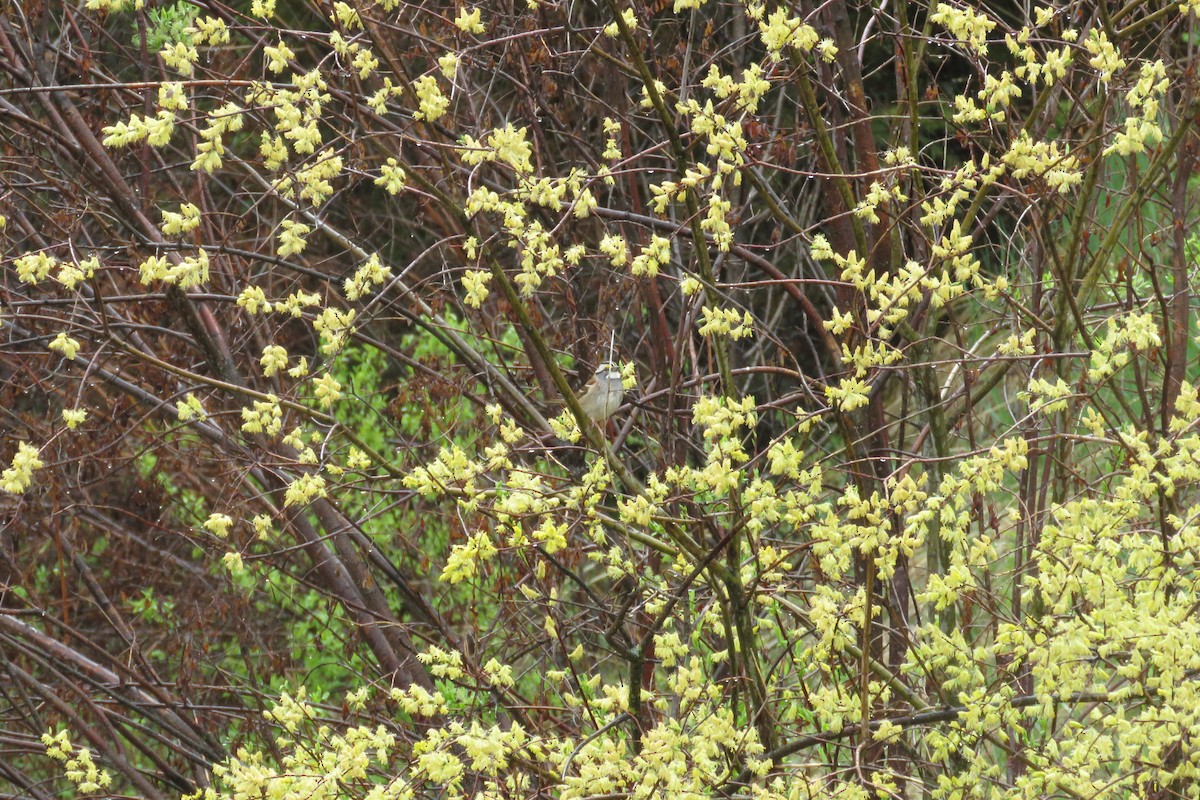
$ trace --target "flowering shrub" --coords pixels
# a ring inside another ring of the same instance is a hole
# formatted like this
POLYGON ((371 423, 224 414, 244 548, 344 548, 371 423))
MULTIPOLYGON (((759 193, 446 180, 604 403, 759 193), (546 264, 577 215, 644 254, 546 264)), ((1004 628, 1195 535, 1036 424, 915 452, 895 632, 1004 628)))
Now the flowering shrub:
POLYGON ((760 0, 442 5, 254 0, 248 8, 94 0, 80 6, 3 10, 3 143, 3 516, 0 641, 13 687, 0 696, 8 749, 0 774, 24 793, 204 798, 627 797, 1159 797, 1196 794, 1200 461, 1191 286, 1200 250, 1192 233, 1195 3, 1018 7, 988 3, 771 5, 760 0), (577 402, 597 365, 618 361, 628 402, 600 425, 577 402))

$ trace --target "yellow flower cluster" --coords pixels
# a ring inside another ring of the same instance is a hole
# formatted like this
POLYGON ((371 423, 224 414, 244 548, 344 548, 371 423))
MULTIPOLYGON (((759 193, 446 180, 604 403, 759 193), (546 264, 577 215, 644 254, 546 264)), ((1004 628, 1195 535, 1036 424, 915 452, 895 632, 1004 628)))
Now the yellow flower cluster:
POLYGON ((182 422, 199 421, 205 421, 207 418, 207 414, 200 401, 194 394, 188 393, 184 400, 177 401, 176 410, 178 419, 182 422))
POLYGON ((785 10, 780 8, 768 15, 766 20, 759 22, 760 37, 770 57, 777 61, 785 60, 785 49, 791 47, 805 53, 812 51, 819 41, 819 36, 815 30, 798 18, 789 16, 785 10))
POLYGON ((650 241, 631 262, 630 271, 635 276, 655 277, 659 271, 660 267, 668 263, 670 259, 670 240, 653 234, 650 241))
POLYGON ((327 482, 322 476, 312 473, 304 473, 291 482, 285 492, 284 507, 303 506, 318 498, 325 497, 327 493, 327 482))
MULTIPOLYGON (((637 30, 638 21, 635 13, 632 8, 626 8, 622 13, 621 18, 625 28, 631 31, 637 30)), ((605 26, 603 33, 610 38, 614 38, 620 35, 620 26, 616 21, 605 26)))
POLYGON ((511 123, 502 128, 497 128, 488 133, 482 142, 470 136, 464 136, 459 154, 465 164, 475 165, 488 161, 498 161, 509 165, 519 174, 528 174, 534 170, 530 159, 532 155, 532 147, 527 138, 527 127, 515 128, 511 123))
POLYGON ((407 175, 395 157, 389 157, 386 163, 380 166, 380 176, 374 181, 375 185, 379 186, 392 195, 398 194, 405 186, 407 182, 407 175))
POLYGON ((311 231, 311 226, 291 219, 286 219, 281 222, 278 237, 279 244, 275 253, 282 259, 302 252, 306 246, 306 237, 311 231))
POLYGON ((204 528, 214 535, 222 539, 228 538, 229 530, 233 523, 232 518, 225 514, 221 513, 211 513, 203 525, 204 528))
POLYGON ((478 531, 467 538, 466 542, 453 546, 440 575, 439 580, 445 583, 454 584, 474 578, 477 574, 479 565, 488 561, 496 554, 497 550, 487 531, 478 531))
POLYGON ((25 442, 19 442, 10 467, 6 468, 0 476, 0 489, 9 494, 19 494, 27 490, 32 482, 33 473, 44 466, 39 456, 39 450, 25 442))
POLYGON ((193 170, 211 173, 222 165, 225 149, 222 138, 227 134, 240 131, 243 125, 242 109, 236 104, 228 103, 208 114, 208 124, 199 133, 201 141, 196 146, 196 157, 191 166, 193 170))
POLYGON ((70 409, 64 408, 62 412, 62 418, 68 429, 73 430, 80 424, 86 420, 89 412, 85 409, 70 409))
POLYGON ((700 334, 704 336, 727 336, 735 341, 754 335, 754 319, 749 311, 740 312, 735 309, 725 308, 715 308, 706 306, 701 309, 702 319, 699 329, 700 334))
POLYGON ((39 251, 19 256, 12 261, 17 272, 18 278, 24 283, 35 285, 42 280, 46 279, 57 264, 57 259, 46 253, 39 251))
POLYGON ((194 66, 199 60, 199 54, 193 43, 189 41, 176 41, 166 45, 159 52, 159 56, 165 65, 173 69, 186 77, 191 77, 194 72, 194 66))
POLYGON ((162 223, 161 230, 165 236, 176 236, 196 230, 200 223, 200 212, 198 207, 191 203, 182 203, 178 212, 173 212, 166 209, 161 209, 162 223))
POLYGON ((463 302, 469 307, 480 308, 489 294, 488 285, 494 276, 490 272, 482 270, 466 270, 461 280, 465 294, 463 302))
POLYGON ((968 45, 976 53, 983 56, 986 52, 987 42, 986 37, 996 26, 996 21, 983 14, 967 8, 960 8, 940 1, 934 8, 934 13, 930 17, 930 22, 945 28, 959 41, 968 45))
POLYGON ((365 263, 360 266, 352 277, 346 279, 343 285, 344 292, 348 300, 357 301, 384 284, 393 277, 390 268, 384 265, 377 254, 372 254, 365 263))
POLYGON ((1078 159, 1064 151, 1060 152, 1057 142, 1033 141, 1026 131, 1021 131, 1002 158, 1003 164, 1009 168, 1010 176, 1015 180, 1021 180, 1030 175, 1041 177, 1051 189, 1060 193, 1065 193, 1083 181, 1078 159))
POLYGON ((730 76, 722 74, 717 65, 711 65, 708 73, 702 82, 703 86, 711 90, 720 100, 733 96, 737 108, 751 114, 757 113, 759 102, 771 88, 771 84, 764 76, 764 70, 760 64, 754 63, 743 71, 740 83, 730 76))
POLYGON ((224 20, 215 17, 205 16, 200 16, 185 30, 194 45, 219 45, 228 44, 230 40, 230 32, 224 20))
POLYGON ((64 764, 66 777, 73 782, 80 793, 86 794, 101 793, 111 784, 111 776, 95 764, 88 748, 81 748, 75 750, 69 739, 67 732, 63 730, 53 735, 49 732, 43 734, 41 740, 46 749, 47 755, 64 764))
POLYGON ((1107 330, 1104 340, 1098 344, 1091 354, 1088 372, 1088 380, 1096 383, 1106 380, 1127 364, 1130 358, 1130 351, 1145 350, 1162 346, 1162 341, 1158 327, 1153 314, 1133 312, 1119 317, 1110 317, 1107 321, 1107 330))
POLYGON ((413 81, 413 87, 417 97, 419 105, 418 111, 414 115, 414 119, 430 121, 435 121, 445 115, 449 107, 450 100, 442 93, 435 76, 431 75, 424 75, 413 81))
POLYGON ((340 351, 345 345, 347 340, 355 330, 353 323, 357 313, 355 309, 342 310, 332 307, 326 307, 316 317, 313 322, 313 327, 319 334, 321 341, 321 351, 327 355, 332 355, 340 351))
POLYGON ((82 281, 91 279, 100 265, 97 258, 92 257, 74 264, 64 263, 60 266, 59 273, 54 278, 69 290, 74 290, 82 281))
POLYGON ((342 396, 342 386, 330 373, 325 373, 316 378, 313 384, 314 395, 321 407, 325 409, 331 408, 342 396))
POLYGON ((276 435, 282 428, 282 411, 279 405, 278 398, 272 394, 266 400, 258 401, 253 401, 253 408, 241 408, 241 416, 243 421, 242 430, 252 434, 263 434, 269 437, 276 435))
POLYGON ((1108 38, 1106 32, 1100 27, 1094 27, 1088 31, 1088 35, 1083 44, 1085 48, 1092 56, 1088 63, 1093 68, 1097 70, 1101 83, 1106 84, 1110 83, 1115 73, 1126 68, 1127 63, 1116 48, 1108 38))
POLYGON ((875 210, 882 205, 893 201, 903 202, 908 199, 899 186, 885 187, 882 183, 875 181, 871 185, 866 196, 861 200, 854 210, 855 215, 865 219, 872 223, 877 223, 881 220, 875 210))
POLYGON ((264 348, 260 363, 264 377, 272 377, 278 372, 287 368, 288 354, 286 349, 278 345, 268 345, 264 348))
POLYGON ((194 255, 182 257, 173 264, 164 256, 150 256, 139 265, 139 279, 143 286, 158 281, 179 286, 183 289, 194 288, 208 282, 210 262, 207 250, 198 250, 194 255))
POLYGON ((460 11, 454 21, 455 26, 465 33, 478 35, 484 33, 486 29, 481 20, 481 10, 477 8, 469 10, 463 7, 460 11))
POLYGON ((992 185, 1004 174, 1006 167, 1003 163, 995 162, 986 153, 978 164, 972 159, 957 169, 954 174, 943 179, 939 187, 942 193, 950 193, 947 197, 939 195, 921 204, 924 214, 920 219, 921 224, 927 226, 943 225, 953 217, 961 203, 974 198, 977 192, 992 185))
POLYGON ((1148 146, 1162 141, 1163 135, 1157 121, 1159 100, 1165 93, 1169 85, 1166 75, 1166 69, 1162 60, 1141 65, 1139 79, 1126 95, 1126 102, 1137 114, 1126 118, 1124 130, 1118 132, 1114 137, 1113 143, 1105 149, 1104 154, 1130 155, 1144 152, 1148 146))
POLYGON ((68 336, 63 332, 59 332, 54 340, 53 339, 47 347, 51 350, 61 353, 63 357, 69 360, 73 360, 79 352, 81 345, 79 341, 68 336))

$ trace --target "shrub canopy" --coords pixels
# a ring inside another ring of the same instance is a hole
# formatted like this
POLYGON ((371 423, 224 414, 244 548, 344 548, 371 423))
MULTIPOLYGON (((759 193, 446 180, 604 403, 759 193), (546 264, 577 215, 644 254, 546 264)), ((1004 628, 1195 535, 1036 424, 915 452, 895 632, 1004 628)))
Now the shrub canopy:
POLYGON ((86 0, 86 4, 7 4, 0 12, 0 322, 0 548, 0 779, 22 797, 383 798, 1069 798, 1197 796, 1200 732, 1200 444, 1193 295, 1200 249, 1193 233, 1198 3, 782 3, 764 0, 581 0, 467 3, 86 0), (608 421, 592 422, 577 400, 597 366, 611 359, 622 372, 625 403, 608 421))

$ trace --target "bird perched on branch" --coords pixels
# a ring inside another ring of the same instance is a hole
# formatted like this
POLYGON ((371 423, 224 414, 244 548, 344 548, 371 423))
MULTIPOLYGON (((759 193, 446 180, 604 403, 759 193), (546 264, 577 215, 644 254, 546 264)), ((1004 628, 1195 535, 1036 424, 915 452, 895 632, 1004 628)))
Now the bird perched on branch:
POLYGON ((621 372, 616 365, 610 362, 604 362, 599 365, 598 369, 578 397, 582 409, 593 421, 603 422, 621 406, 624 395, 624 388, 621 372))

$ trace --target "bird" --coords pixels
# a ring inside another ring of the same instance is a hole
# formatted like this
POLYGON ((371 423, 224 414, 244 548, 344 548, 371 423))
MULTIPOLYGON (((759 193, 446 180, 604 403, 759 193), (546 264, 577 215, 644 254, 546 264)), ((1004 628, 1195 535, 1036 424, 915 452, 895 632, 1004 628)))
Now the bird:
POLYGON ((589 418, 597 422, 603 422, 616 411, 622 403, 624 393, 623 378, 617 366, 611 362, 602 362, 578 398, 580 405, 589 418))

